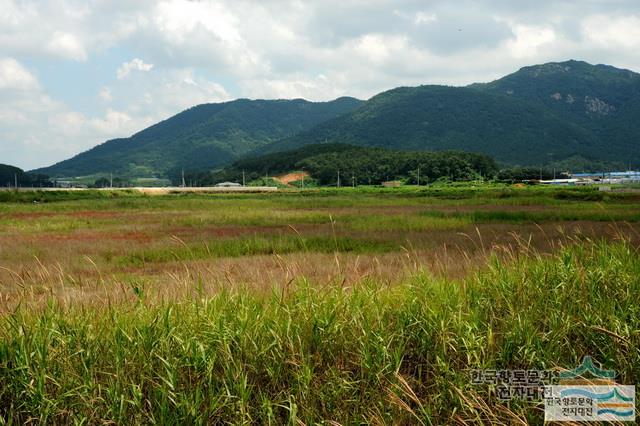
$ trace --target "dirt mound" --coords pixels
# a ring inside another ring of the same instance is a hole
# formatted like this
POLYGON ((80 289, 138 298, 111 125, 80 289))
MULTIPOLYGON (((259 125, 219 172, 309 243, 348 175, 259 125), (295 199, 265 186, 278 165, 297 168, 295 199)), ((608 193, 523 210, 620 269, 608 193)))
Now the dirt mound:
POLYGON ((292 182, 300 181, 304 178, 309 178, 310 174, 309 173, 304 171, 299 171, 301 172, 294 172, 279 176, 272 178, 275 180, 283 184, 288 185, 292 182))

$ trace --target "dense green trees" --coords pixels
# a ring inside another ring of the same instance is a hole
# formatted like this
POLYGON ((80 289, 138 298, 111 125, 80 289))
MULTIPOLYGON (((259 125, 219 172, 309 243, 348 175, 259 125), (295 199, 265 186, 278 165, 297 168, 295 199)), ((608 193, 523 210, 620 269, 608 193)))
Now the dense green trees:
POLYGON ((442 178, 453 180, 469 180, 488 175, 493 176, 497 170, 497 165, 493 160, 484 155, 460 152, 415 152, 393 151, 377 148, 358 148, 350 151, 321 154, 304 159, 298 163, 298 168, 308 170, 315 179, 322 185, 337 185, 338 171, 342 176, 342 185, 361 184, 379 184, 385 181, 394 180, 402 180, 415 185, 418 181, 422 184, 442 178))
POLYGON ((126 179, 118 177, 110 178, 105 177, 101 177, 96 180, 90 187, 95 188, 122 188, 131 187, 132 185, 130 181, 126 179))
POLYGON ((53 186, 48 176, 43 174, 31 173, 26 173, 21 169, 10 165, 0 164, 0 187, 14 187, 16 184, 20 187, 46 187, 53 186))
POLYGON ((247 182, 270 175, 280 174, 296 170, 308 171, 319 185, 338 185, 338 173, 341 173, 341 185, 346 186, 354 184, 379 184, 385 181, 399 179, 407 182, 424 184, 442 178, 454 180, 469 180, 484 176, 493 177, 498 170, 498 166, 493 159, 485 155, 462 152, 419 152, 395 151, 379 148, 368 148, 339 144, 322 144, 306 146, 296 150, 237 161, 224 170, 211 173, 188 173, 185 179, 208 185, 223 181, 232 181, 241 182, 243 172, 247 182))
POLYGON ((514 183, 515 182, 531 181, 556 179, 564 179, 569 177, 568 175, 558 170, 554 171, 553 169, 538 167, 514 167, 500 170, 500 172, 495 176, 498 181, 514 183))

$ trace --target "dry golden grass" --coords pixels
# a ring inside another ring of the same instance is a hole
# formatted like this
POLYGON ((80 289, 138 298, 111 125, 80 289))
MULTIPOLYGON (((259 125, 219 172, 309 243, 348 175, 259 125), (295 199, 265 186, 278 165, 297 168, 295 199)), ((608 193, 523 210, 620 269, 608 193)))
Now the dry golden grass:
POLYGON ((63 303, 98 306, 137 298, 135 289, 144 287, 146 301, 180 299, 193 293, 193 281, 201 282, 200 291, 208 295, 224 288, 241 288, 264 293, 287 286, 292 280, 304 278, 318 286, 339 285, 347 286, 367 278, 393 285, 418 270, 449 278, 460 278, 483 267, 489 256, 525 245, 542 253, 550 253, 566 239, 615 239, 618 234, 626 235, 631 244, 638 244, 638 225, 600 220, 549 221, 538 224, 530 222, 475 222, 466 214, 480 211, 489 214, 551 214, 557 212, 604 215, 637 214, 636 206, 622 203, 548 203, 537 198, 520 204, 477 200, 437 200, 425 198, 353 194, 353 198, 291 195, 279 198, 252 195, 185 198, 181 196, 68 202, 35 206, 27 204, 5 205, 0 215, 0 311, 10 311, 19 305, 42 306, 51 297, 63 303))
MULTIPOLYGON (((151 262, 142 266, 132 265, 122 266, 106 260, 105 253, 130 253, 144 248, 167 246, 178 248, 198 241, 198 236, 188 233, 157 234, 134 231, 98 235, 79 230, 69 235, 37 235, 30 238, 3 237, 0 257, 14 259, 10 264, 5 260, 0 267, 0 311, 11 311, 21 304, 41 308, 52 298, 64 305, 101 306, 138 300, 135 287, 144 288, 146 304, 215 294, 222 288, 268 294, 274 289, 281 289, 302 277, 317 286, 349 286, 367 279, 394 285, 419 271, 452 279, 462 278, 484 267, 489 256, 522 251, 529 248, 541 253, 550 253, 570 240, 591 239, 617 239, 622 229, 612 224, 596 222, 580 222, 565 224, 523 225, 507 225, 487 224, 455 230, 437 230, 411 233, 387 232, 385 237, 398 242, 398 250, 379 253, 341 253, 295 252, 291 253, 151 262), (196 281, 198 285, 199 296, 194 290, 196 281)), ((638 245, 638 226, 626 225, 628 239, 638 245)), ((232 228, 218 231, 227 237, 241 234, 242 229, 232 228)), ((360 233, 360 237, 371 238, 382 231, 360 233)), ((324 231, 320 225, 307 230, 307 234, 324 231)), ((208 229, 198 235, 214 233, 214 229, 208 229)))

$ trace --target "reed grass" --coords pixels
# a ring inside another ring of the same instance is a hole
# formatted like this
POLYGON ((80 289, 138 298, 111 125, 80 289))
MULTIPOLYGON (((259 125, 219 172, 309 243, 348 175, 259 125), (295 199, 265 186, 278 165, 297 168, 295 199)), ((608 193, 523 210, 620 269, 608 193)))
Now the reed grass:
MULTIPOLYGON (((493 256, 488 269, 461 280, 432 277, 427 271, 419 271, 405 281, 391 286, 365 278, 348 288, 337 282, 319 287, 301 277, 265 296, 226 287, 213 297, 197 296, 174 302, 148 304, 142 291, 135 303, 87 310, 50 303, 41 313, 22 308, 0 319, 0 417, 5 424, 41 423, 94 424, 361 424, 542 424, 540 403, 499 403, 492 388, 471 385, 469 368, 572 368, 587 354, 617 372, 622 383, 640 383, 640 257, 628 242, 584 242, 568 244, 551 256, 541 256, 523 242, 520 250, 493 256)), ((193 282, 196 295, 199 283, 193 282)))
POLYGON ((146 249, 120 256, 115 261, 122 266, 141 266, 146 263, 195 260, 213 258, 250 256, 270 254, 284 254, 296 252, 308 252, 331 253, 343 252, 366 253, 381 253, 399 248, 390 242, 349 238, 350 237, 326 236, 304 237, 297 235, 256 235, 247 237, 220 239, 188 245, 179 239, 177 245, 146 249))

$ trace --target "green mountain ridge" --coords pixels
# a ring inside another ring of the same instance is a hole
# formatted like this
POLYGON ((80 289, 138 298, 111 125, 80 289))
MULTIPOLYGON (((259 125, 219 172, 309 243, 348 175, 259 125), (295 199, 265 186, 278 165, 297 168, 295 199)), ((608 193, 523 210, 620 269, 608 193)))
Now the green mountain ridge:
POLYGON ((383 92, 364 102, 351 98, 341 98, 331 102, 315 103, 302 100, 252 101, 244 99, 220 104, 207 104, 194 107, 125 139, 112 140, 73 158, 37 171, 55 176, 75 176, 110 172, 132 176, 175 177, 182 170, 209 170, 218 169, 241 158, 294 150, 310 144, 329 143, 412 151, 460 150, 486 154, 505 164, 527 166, 562 162, 603 164, 640 163, 640 153, 636 150, 640 135, 640 74, 608 65, 591 65, 585 62, 572 60, 525 67, 496 81, 461 87, 438 86, 400 87, 383 92))
POLYGON ((490 83, 478 83, 465 87, 427 86, 395 88, 375 96, 353 112, 318 125, 307 131, 259 149, 260 154, 289 150, 311 143, 338 143, 408 150, 462 150, 487 154, 502 162, 514 165, 537 165, 571 159, 575 162, 640 162, 640 155, 636 149, 640 133, 640 74, 606 65, 591 65, 586 62, 572 60, 525 67, 514 73, 490 83))
POLYGON ((500 161, 513 164, 536 164, 548 161, 548 154, 554 152, 558 159, 578 154, 588 154, 599 155, 597 137, 579 125, 564 120, 557 114, 547 108, 498 94, 484 92, 473 88, 438 86, 421 86, 397 88, 377 95, 353 112, 321 124, 309 130, 265 147, 261 152, 270 153, 298 148, 306 144, 328 142, 406 150, 461 150, 488 154, 500 161))
POLYGON ((624 69, 620 69, 607 65, 591 65, 585 62, 572 60, 565 62, 526 67, 517 72, 490 83, 473 85, 476 89, 487 92, 501 94, 549 109, 565 120, 571 121, 591 132, 605 145, 610 153, 604 153, 604 159, 623 161, 629 157, 638 162, 637 143, 640 139, 640 74, 624 69))
POLYGON ((143 130, 128 138, 110 140, 72 158, 36 171, 53 176, 77 176, 110 173, 127 176, 167 176, 181 169, 215 168, 226 164, 258 147, 309 128, 314 125, 350 111, 360 105, 361 101, 354 98, 344 97, 328 102, 310 102, 302 99, 288 100, 255 100, 241 99, 223 103, 198 105, 143 130))

